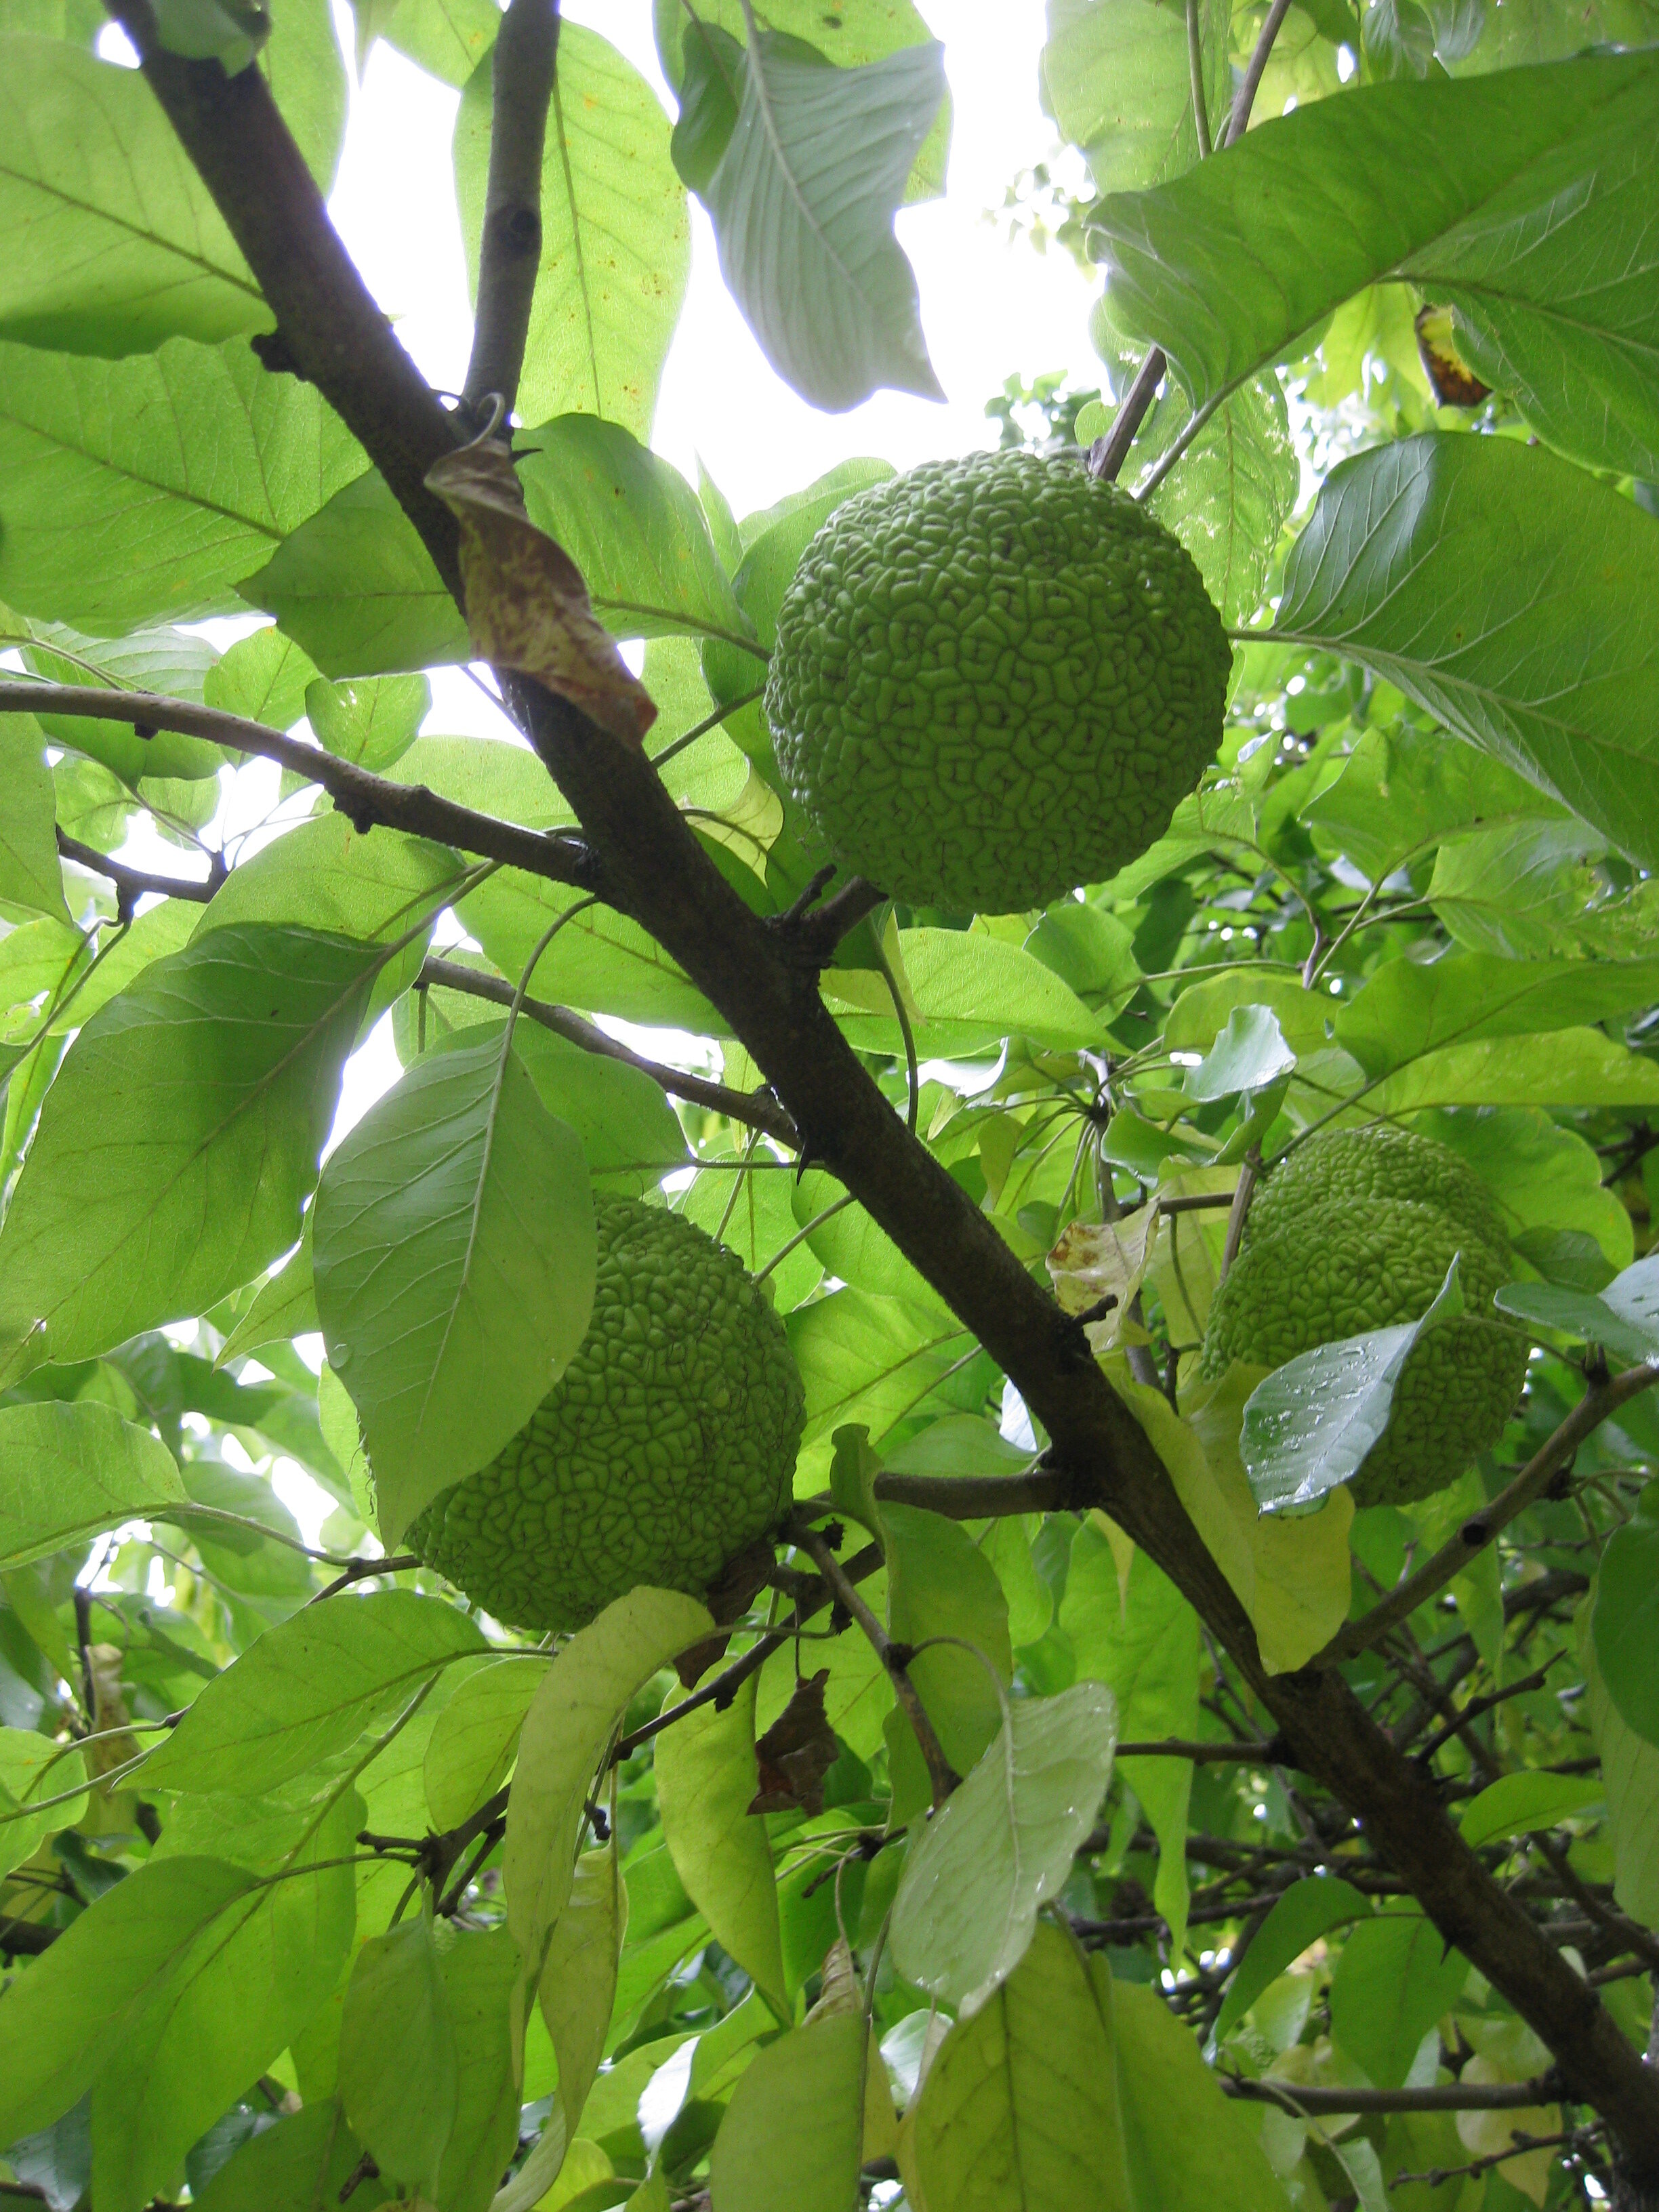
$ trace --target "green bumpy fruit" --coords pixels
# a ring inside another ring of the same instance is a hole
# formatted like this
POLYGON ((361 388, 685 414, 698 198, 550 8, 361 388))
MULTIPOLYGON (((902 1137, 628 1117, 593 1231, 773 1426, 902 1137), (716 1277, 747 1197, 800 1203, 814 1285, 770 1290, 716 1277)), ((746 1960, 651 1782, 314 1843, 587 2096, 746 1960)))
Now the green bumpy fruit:
POLYGON ((1002 912, 1036 907, 1082 883, 1107 879, 1155 842, 1219 745, 1231 653, 1223 624, 1186 550, 1130 495, 1089 476, 1081 460, 1014 450, 926 464, 847 500, 811 540, 781 606, 764 702, 785 781, 837 862, 912 904, 1002 912))
POLYGON ((1357 1504, 1406 1504, 1443 1489, 1499 1437, 1523 1385, 1528 1356, 1525 1340, 1489 1317, 1494 1292, 1510 1277, 1509 1247, 1497 1206, 1486 1186, 1448 1146, 1386 1125, 1315 1136, 1264 1182, 1251 1207, 1241 1253, 1213 1300, 1200 1365, 1205 1377, 1219 1378, 1231 1360, 1275 1367, 1324 1343, 1419 1319, 1441 1289, 1454 1254, 1458 1254, 1465 1314, 1430 1331, 1412 1351, 1397 1378, 1389 1425, 1359 1468, 1352 1486, 1357 1504))
POLYGON ((531 1630, 574 1630, 632 1588, 647 1583, 702 1596, 729 1559, 777 1524, 789 1506, 795 1458, 804 1424, 804 1389, 781 1322, 737 1258, 681 1216, 629 1198, 597 1200, 598 1274, 592 1321, 574 1358, 527 1424, 490 1463, 440 1496, 414 1522, 408 1539, 415 1552, 504 1624, 531 1630))

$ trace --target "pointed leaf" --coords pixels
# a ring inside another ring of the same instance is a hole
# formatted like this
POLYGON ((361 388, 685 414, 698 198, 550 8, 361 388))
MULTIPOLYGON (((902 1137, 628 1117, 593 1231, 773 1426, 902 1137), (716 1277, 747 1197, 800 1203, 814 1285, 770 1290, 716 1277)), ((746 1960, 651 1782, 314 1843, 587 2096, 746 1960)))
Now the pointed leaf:
POLYGON ((614 1835, 606 1847, 582 1853, 576 1863, 569 1898, 555 1926, 539 1986, 538 2001, 557 2061, 559 2101, 568 2140, 575 2140, 583 2109, 608 2041, 617 1989, 618 1962, 627 1928, 629 1903, 614 1835))
POLYGON ((1469 1970, 1467 1960, 1448 1946, 1434 1923, 1419 1911, 1380 1913, 1355 1925, 1344 1942, 1330 1989, 1331 2032, 1339 2046, 1361 2065, 1374 2086, 1392 2088, 1402 2086, 1425 2033, 1457 1998, 1469 1970))
MULTIPOLYGON (((348 2126, 336 2098, 313 2102, 245 2142, 201 2193, 191 2192, 198 2212, 267 2212, 280 2203, 286 2212, 330 2212, 339 2201, 339 2192, 355 2176, 362 2159, 362 2148, 348 2126)), ((380 2185, 364 2174, 349 2200, 371 2208, 385 2200, 380 2185)))
MULTIPOLYGON (((665 1837, 686 1891, 721 1944, 765 1993, 787 2010, 771 1850, 763 1820, 749 1814, 757 1787, 754 1727, 757 1682, 751 1674, 724 1711, 707 1704, 655 1738, 654 1762, 665 1837)), ((677 1684, 668 1694, 670 1706, 684 1696, 677 1684)))
POLYGON ((303 929, 250 926, 215 930, 146 969, 82 1028, 48 1095, 0 1237, 0 1338, 15 1342, 38 1331, 32 1350, 64 1362, 104 1351, 145 1328, 205 1310, 292 1246, 378 958, 374 950, 303 929))
POLYGON ((44 757, 45 734, 32 715, 0 714, 0 773, 4 778, 7 809, 0 825, 0 901, 70 925, 55 837, 53 779, 44 757))
POLYGON ((941 396, 921 331, 915 274, 892 234, 892 220, 911 167, 944 98, 943 49, 936 44, 906 47, 863 68, 836 70, 796 57, 781 40, 763 34, 746 54, 741 100, 731 137, 705 195, 720 240, 722 273, 773 367, 807 400, 835 412, 854 406, 881 385, 927 397, 941 396))
POLYGON ((706 1607, 679 1594, 642 1586, 615 1601, 565 1645, 538 1690, 525 1721, 509 1803, 502 1867, 508 1921, 526 1960, 538 1972, 548 1938, 569 1895, 576 1844, 585 1799, 620 1716, 642 1684, 680 1651, 708 1635, 714 1624, 706 1607))
POLYGON ((313 1250, 317 1304, 330 1361, 357 1405, 375 1478, 381 1539, 394 1547, 410 1522, 443 1489, 487 1462, 520 1429, 557 1380, 586 1334, 594 1290, 596 1248, 587 1171, 574 1133, 547 1113, 517 1056, 495 1042, 428 1056, 362 1120, 330 1158, 318 1194, 313 1250))
POLYGON ((0 1407, 0 1463, 4 1468, 4 1486, 0 1490, 0 1571, 6 1571, 128 1520, 149 1516, 185 1501, 185 1493, 173 1454, 147 1430, 124 1420, 111 1407, 92 1402, 41 1401, 0 1407))
POLYGON ((459 1826, 495 1790, 511 1761, 524 1717, 547 1670, 547 1660, 525 1653, 481 1668, 463 1680, 439 1714, 424 1756, 423 1778, 428 1807, 434 1827, 441 1832, 459 1826))
POLYGON ((35 345, 113 356, 155 346, 176 333, 209 341, 270 326, 272 318, 212 200, 156 100, 137 71, 98 60, 91 52, 59 40, 6 38, 0 64, 0 143, 9 149, 0 183, 0 226, 9 243, 0 272, 0 335, 35 345))
POLYGON ((965 2018, 978 2011, 1018 1965, 1031 1942, 1040 1906, 1059 1893, 1106 1791, 1117 1733, 1116 1702, 1103 1684, 1083 1681, 1054 1697, 1019 1700, 979 1765, 939 1811, 910 1851, 895 1902, 890 1940, 898 1973, 965 2018))
POLYGON ((709 2175, 713 2212, 775 2212, 781 2174, 789 2173, 791 2212, 854 2212, 859 2204, 868 2029, 861 2009, 813 2021, 763 2048, 739 2078, 715 2141, 709 2175))
POLYGON ((1591 1620, 1595 1656, 1604 1686, 1619 1717, 1645 1742, 1659 1747, 1659 1522, 1639 1516, 1620 1528, 1607 1542, 1601 1561, 1591 1620))
POLYGON ((404 1704, 443 1667, 489 1648, 468 1617, 441 1601, 394 1589, 313 1606, 263 1634, 234 1664, 208 1684, 145 1769, 146 1786, 260 1796, 305 1774, 356 1742, 367 1729, 404 1704))
POLYGON ((1659 532, 1632 503, 1546 451, 1507 439, 1427 434, 1383 445, 1333 469, 1288 562, 1273 635, 1340 653, 1371 668, 1472 744, 1525 775, 1647 866, 1658 858, 1659 645, 1646 611, 1659 596, 1659 532))
POLYGON ((1223 2040, 1270 1984, 1308 1948, 1334 1928, 1370 1915, 1373 1907, 1363 1893, 1335 1876, 1306 1876, 1293 1883, 1273 1906, 1232 1974, 1214 2032, 1218 2041, 1223 2040))
POLYGON ((340 2043, 339 2094, 350 2124, 382 2170, 435 2197, 438 2173, 457 2116, 459 2076, 454 2027, 430 1920, 419 1911, 384 1935, 369 1939, 359 1953, 344 2001, 340 2043))
POLYGON ((1136 2212, 1286 2212, 1286 2197, 1261 2148, 1258 2130, 1249 2113, 1226 2097, 1200 2054, 1197 2039, 1152 1989, 1112 1981, 1106 1960, 1097 1954, 1091 1961, 1091 1974, 1102 1996, 1109 1987, 1123 2130, 1132 2196, 1136 2212))
POLYGON ((517 2149, 520 2110, 520 2081, 515 2064, 510 2005, 521 1966, 516 1947, 504 1927, 489 1930, 460 1929, 440 1960, 440 1971, 457 2051, 457 2097, 455 2115, 440 2169, 436 2201, 447 2212, 487 2212, 517 2149))
MULTIPOLYGON (((637 438, 648 438, 660 374, 690 276, 690 244, 685 193, 669 156, 666 118, 651 87, 611 43, 581 24, 566 21, 561 27, 556 77, 545 138, 540 257, 517 402, 520 419, 532 422, 578 410, 623 425, 637 438)), ((466 85, 456 124, 453 160, 471 283, 476 291, 491 128, 492 71, 481 68, 466 85)))
POLYGON ((1039 1925, 1019 1968, 977 2014, 957 2023, 939 2049, 901 2137, 900 2162, 912 2203, 961 2212, 1131 2212, 1109 2011, 1110 1988, 1098 1992, 1073 1939, 1050 1925, 1039 1925))

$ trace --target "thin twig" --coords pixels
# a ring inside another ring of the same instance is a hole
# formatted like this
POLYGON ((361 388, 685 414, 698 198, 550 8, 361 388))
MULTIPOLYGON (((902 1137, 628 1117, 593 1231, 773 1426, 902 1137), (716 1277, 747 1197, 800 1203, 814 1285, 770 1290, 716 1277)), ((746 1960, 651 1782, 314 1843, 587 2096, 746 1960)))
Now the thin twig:
POLYGON ((395 828, 519 868, 546 879, 593 890, 599 871, 578 836, 537 833, 441 798, 423 786, 401 784, 254 721, 164 695, 89 686, 70 686, 9 678, 0 681, 0 712, 50 713, 128 723, 145 737, 161 729, 196 737, 226 749, 271 760, 324 788, 361 834, 376 824, 395 828))
POLYGON ((178 878, 131 867, 70 836, 58 826, 56 842, 60 856, 108 880, 116 890, 118 918, 124 922, 131 919, 137 897, 153 893, 203 904, 209 902, 227 874, 221 856, 215 856, 220 864, 207 879, 178 878))
POLYGON ((1273 0, 1235 95, 1223 145, 1230 147, 1238 142, 1247 131, 1255 100, 1274 43, 1291 4, 1291 0, 1273 0))
POLYGON ((798 1523, 790 1528, 791 1538, 813 1559, 836 1598, 860 1627, 886 1670, 897 1698, 909 1721, 927 1770, 935 1810, 959 1784, 960 1778, 951 1765, 906 1668, 907 1650, 895 1643, 857 1591, 823 1535, 815 1529, 798 1523))
POLYGON ((1584 1439, 1612 1413, 1659 1380, 1659 1363, 1644 1363, 1591 1388, 1519 1474, 1496 1498, 1468 1518, 1423 1567, 1395 1588, 1384 1600, 1341 1631, 1310 1663, 1328 1668, 1358 1654, 1403 1621, 1457 1575, 1516 1516, 1541 1495, 1584 1439))
MULTIPOLYGON (((636 1069, 668 1094, 706 1107, 726 1118, 763 1131, 791 1149, 799 1149, 799 1139, 790 1115, 766 1093, 748 1094, 638 1055, 593 1024, 564 1006, 526 997, 520 1015, 584 1049, 636 1069)), ((416 988, 440 987, 461 992, 502 1007, 510 1006, 515 988, 506 980, 434 955, 425 961, 416 988)))
POLYGON ((1375 2088, 1321 2087, 1217 2073, 1225 2094, 1249 2101, 1273 2103, 1294 2114, 1346 2114, 1526 2109, 1558 2100, 1562 2084, 1547 2075, 1522 2083, 1439 2084, 1417 2088, 1375 2088))
POLYGON ((557 0, 511 0, 501 18, 492 54, 492 121, 483 219, 481 231, 475 329, 463 398, 474 418, 489 394, 500 394, 504 415, 511 411, 517 394, 542 247, 541 198, 546 123, 555 86, 560 24, 557 0))
POLYGON ((1186 22, 1190 93, 1194 131, 1200 160, 1207 160, 1213 150, 1204 80, 1204 63, 1199 0, 1186 0, 1186 22))
POLYGON ((424 1563, 415 1554, 395 1554, 378 1559, 354 1560, 308 1602, 318 1603, 334 1595, 359 1581, 381 1575, 410 1571, 419 1567, 424 1563))

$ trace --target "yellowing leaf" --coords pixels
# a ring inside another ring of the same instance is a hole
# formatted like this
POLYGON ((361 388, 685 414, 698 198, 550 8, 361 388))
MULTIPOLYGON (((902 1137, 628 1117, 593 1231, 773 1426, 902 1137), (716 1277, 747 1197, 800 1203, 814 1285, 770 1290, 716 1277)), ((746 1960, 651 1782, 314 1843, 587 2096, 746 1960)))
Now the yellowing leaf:
POLYGON ((510 453, 499 444, 486 441, 446 456, 428 471, 426 485, 451 508, 460 526, 460 564, 467 621, 476 650, 491 665, 531 676, 569 701, 611 733, 638 748, 656 715, 655 707, 593 612, 586 582, 562 546, 529 521, 510 453))

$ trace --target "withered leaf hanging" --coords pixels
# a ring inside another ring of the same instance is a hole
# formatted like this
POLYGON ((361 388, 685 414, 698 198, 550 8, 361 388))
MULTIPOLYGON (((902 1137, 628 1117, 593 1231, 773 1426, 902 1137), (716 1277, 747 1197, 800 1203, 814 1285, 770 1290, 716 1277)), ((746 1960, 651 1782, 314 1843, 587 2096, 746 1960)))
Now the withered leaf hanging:
POLYGON ((608 732, 639 747, 658 710, 595 616, 581 572, 558 544, 529 520, 510 453, 498 442, 485 441, 458 450, 433 464, 425 485, 453 511, 460 526, 459 556, 465 617, 476 651, 489 665, 532 677, 575 705, 608 732))
POLYGON ((759 1787, 746 1811, 752 1814, 798 1809, 813 1817, 823 1811, 823 1779, 839 1755, 840 1746, 825 1713, 825 1692, 830 1671, 827 1668, 799 1680, 788 1705, 756 1744, 759 1787))

